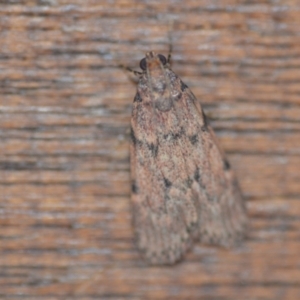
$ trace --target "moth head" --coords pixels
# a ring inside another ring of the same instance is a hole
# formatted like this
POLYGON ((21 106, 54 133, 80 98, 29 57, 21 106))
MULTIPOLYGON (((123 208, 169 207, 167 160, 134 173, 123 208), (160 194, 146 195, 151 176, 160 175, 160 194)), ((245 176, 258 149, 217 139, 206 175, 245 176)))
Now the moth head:
POLYGON ((156 54, 156 53, 151 51, 151 52, 146 53, 146 57, 141 60, 140 63, 140 68, 144 71, 146 70, 149 63, 156 63, 157 61, 156 57, 157 58, 158 58, 160 62, 163 66, 167 64, 167 60, 165 56, 160 54, 156 54))

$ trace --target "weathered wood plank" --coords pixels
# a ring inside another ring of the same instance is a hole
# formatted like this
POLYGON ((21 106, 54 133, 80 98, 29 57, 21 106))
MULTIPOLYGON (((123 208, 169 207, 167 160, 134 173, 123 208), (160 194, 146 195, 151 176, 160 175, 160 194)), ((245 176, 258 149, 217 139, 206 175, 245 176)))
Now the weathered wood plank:
POLYGON ((7 0, 0 3, 0 273, 0 298, 40 300, 68 299, 205 299, 294 300, 300 298, 300 172, 300 71, 299 41, 300 9, 298 1, 245 1, 227 0, 215 3, 210 0, 166 1, 134 1, 130 0, 104 1, 56 0, 34 1, 7 0), (247 240, 240 247, 228 250, 196 244, 182 263, 175 266, 158 268, 146 266, 136 251, 131 223, 129 158, 129 126, 132 100, 135 93, 135 84, 129 80, 130 75, 117 67, 120 62, 136 69, 145 52, 151 49, 165 54, 168 50, 168 34, 171 19, 175 22, 171 33, 173 44, 173 68, 201 101, 232 166, 236 171, 249 211, 251 229, 247 240))

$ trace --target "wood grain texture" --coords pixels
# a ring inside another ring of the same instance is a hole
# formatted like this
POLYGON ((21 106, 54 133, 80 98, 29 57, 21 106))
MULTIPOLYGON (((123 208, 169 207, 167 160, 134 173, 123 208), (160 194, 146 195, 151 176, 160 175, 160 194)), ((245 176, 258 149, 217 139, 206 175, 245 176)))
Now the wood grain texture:
POLYGON ((278 299, 293 300, 300 299, 300 162, 300 7, 298 1, 195 1, 140 1, 124 0, 108 1, 78 0, 8 1, 0 2, 0 275, 0 299, 52 299, 202 299, 217 300, 248 299, 269 300, 278 299), (168 32, 172 19, 174 23, 172 32, 173 44, 173 69, 189 86, 203 106, 238 178, 249 209, 251 229, 248 239, 241 247, 232 250, 196 245, 183 262, 173 267, 148 267, 140 258, 134 244, 131 222, 129 163, 129 123, 135 88, 127 73, 117 67, 120 62, 136 69, 145 52, 151 50, 165 54, 168 50, 168 32))

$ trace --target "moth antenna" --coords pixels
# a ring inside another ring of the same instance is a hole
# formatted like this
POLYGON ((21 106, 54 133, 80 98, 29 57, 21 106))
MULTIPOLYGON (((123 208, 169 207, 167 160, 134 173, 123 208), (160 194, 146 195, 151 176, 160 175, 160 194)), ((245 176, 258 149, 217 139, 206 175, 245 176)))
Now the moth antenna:
POLYGON ((171 60, 173 49, 172 36, 171 32, 172 33, 174 26, 174 20, 173 20, 171 21, 170 21, 169 25, 168 38, 169 48, 167 60, 167 63, 171 65, 171 60))
POLYGON ((122 64, 118 65, 118 67, 122 69, 130 72, 137 76, 143 75, 141 74, 143 73, 135 70, 134 70, 131 68, 122 64))

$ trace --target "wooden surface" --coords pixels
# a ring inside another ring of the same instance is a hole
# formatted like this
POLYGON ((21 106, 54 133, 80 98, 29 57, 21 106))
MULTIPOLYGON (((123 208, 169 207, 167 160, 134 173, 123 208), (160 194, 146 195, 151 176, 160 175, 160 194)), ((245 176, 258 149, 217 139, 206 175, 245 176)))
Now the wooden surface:
POLYGON ((134 1, 130 0, 102 1, 57 0, 33 1, 6 0, 0 2, 0 170, 0 299, 85 299, 203 299, 207 300, 258 299, 300 300, 300 35, 300 1, 197 1, 134 1), (247 241, 240 247, 230 250, 196 244, 181 263, 172 267, 149 267, 140 259, 133 242, 130 207, 129 152, 129 123, 135 86, 126 72, 116 67, 120 62, 137 69, 144 52, 151 50, 166 54, 168 50, 168 30, 173 19, 173 69, 189 86, 203 105, 238 178, 249 209, 251 228, 247 241))

